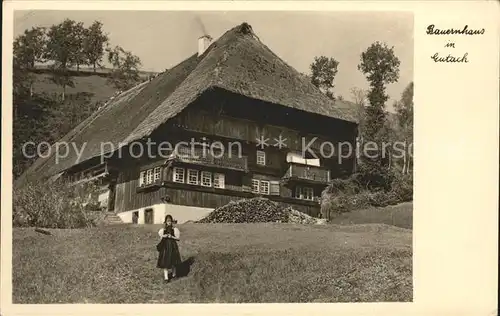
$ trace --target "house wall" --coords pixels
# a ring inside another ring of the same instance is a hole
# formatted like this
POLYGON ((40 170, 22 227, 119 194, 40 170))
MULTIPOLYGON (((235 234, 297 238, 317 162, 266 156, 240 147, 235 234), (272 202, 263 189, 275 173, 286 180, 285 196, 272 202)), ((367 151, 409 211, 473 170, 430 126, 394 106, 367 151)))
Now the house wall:
POLYGON ((191 206, 179 205, 160 203, 132 210, 116 213, 124 223, 133 223, 133 216, 134 212, 138 212, 138 224, 145 224, 145 213, 146 209, 153 209, 153 224, 162 224, 166 215, 169 214, 180 224, 190 221, 196 221, 208 215, 214 209, 212 208, 193 207, 191 206))
MULTIPOLYGON (((225 205, 231 201, 258 196, 250 192, 252 178, 268 180, 282 180, 290 165, 286 158, 289 152, 301 152, 303 146, 316 136, 316 144, 310 147, 319 154, 321 142, 328 142, 335 145, 341 142, 350 142, 354 147, 357 129, 355 125, 323 117, 314 117, 306 113, 298 113, 266 104, 263 111, 258 102, 245 105, 248 100, 226 95, 201 96, 201 98, 151 135, 151 139, 156 143, 167 141, 174 145, 180 141, 187 142, 194 140, 207 143, 218 141, 226 145, 231 141, 241 143, 242 155, 247 157, 247 170, 232 170, 214 167, 174 163, 187 170, 191 168, 203 171, 221 172, 225 174, 225 189, 210 188, 172 182, 172 168, 163 169, 160 184, 145 189, 139 188, 139 175, 142 170, 163 165, 167 156, 150 159, 136 159, 124 158, 114 161, 114 168, 119 171, 116 178, 114 210, 127 222, 131 222, 133 211, 144 212, 144 208, 151 207, 155 208, 155 222, 164 216, 167 208, 183 220, 190 218, 197 218, 213 209, 225 205), (271 146, 266 147, 266 166, 256 164, 256 152, 261 149, 256 147, 256 138, 263 136, 269 139, 270 145, 274 144, 274 139, 281 137, 286 139, 286 147, 281 149, 271 146)), ((319 196, 326 184, 288 183, 282 181, 279 196, 265 195, 270 199, 314 216, 318 216, 320 207, 317 202, 294 199, 295 186, 299 185, 313 187, 315 196, 319 196)), ((339 164, 337 151, 330 157, 320 157, 320 167, 330 170, 331 178, 352 173, 354 166, 354 158, 345 158, 339 164)), ((144 216, 139 214, 139 222, 144 221, 144 216)), ((153 153, 158 153, 157 149, 153 148, 153 153)))

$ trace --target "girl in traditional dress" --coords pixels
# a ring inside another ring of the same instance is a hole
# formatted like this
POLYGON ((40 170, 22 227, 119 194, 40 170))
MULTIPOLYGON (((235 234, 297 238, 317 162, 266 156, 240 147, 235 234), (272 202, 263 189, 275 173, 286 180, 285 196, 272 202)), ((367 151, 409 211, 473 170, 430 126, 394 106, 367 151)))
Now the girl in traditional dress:
POLYGON ((176 278, 176 267, 181 263, 181 259, 177 242, 180 238, 180 232, 178 228, 173 226, 173 219, 171 215, 166 215, 164 223, 164 228, 160 229, 158 233, 161 239, 160 243, 157 246, 157 250, 159 251, 159 255, 157 263, 157 267, 164 269, 164 278, 166 282, 169 282, 169 273, 172 269, 172 278, 176 278))

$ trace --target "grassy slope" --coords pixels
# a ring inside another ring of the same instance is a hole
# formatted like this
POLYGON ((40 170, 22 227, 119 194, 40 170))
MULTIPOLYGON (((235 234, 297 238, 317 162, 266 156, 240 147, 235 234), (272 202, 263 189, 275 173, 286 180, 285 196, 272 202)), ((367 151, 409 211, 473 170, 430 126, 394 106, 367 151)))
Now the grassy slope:
POLYGON ((127 226, 98 228, 86 230, 60 230, 49 236, 36 233, 31 229, 14 229, 13 244, 13 303, 131 303, 196 302, 337 302, 360 301, 412 301, 412 252, 411 231, 387 225, 361 225, 345 226, 335 225, 313 226, 286 224, 192 224, 179 225, 182 233, 180 247, 183 259, 195 258, 188 275, 169 284, 163 284, 161 270, 155 268, 156 260, 157 226, 127 226))
POLYGON ((379 224, 386 224, 408 229, 412 229, 413 217, 413 202, 408 202, 393 206, 389 206, 384 208, 372 208, 361 210, 357 210, 341 214, 331 220, 332 223, 337 224, 364 224, 368 223, 379 224))
MULTIPOLYGON (((86 92, 94 94, 92 98, 95 101, 104 101, 110 98, 115 93, 116 89, 111 85, 107 83, 107 79, 103 77, 95 75, 90 75, 88 76, 83 76, 73 77, 75 88, 69 87, 65 90, 67 94, 75 94, 79 92, 86 92)), ((62 92, 62 88, 50 81, 50 75, 41 73, 43 74, 35 74, 34 93, 45 93, 50 94, 55 93, 59 94, 62 92)))

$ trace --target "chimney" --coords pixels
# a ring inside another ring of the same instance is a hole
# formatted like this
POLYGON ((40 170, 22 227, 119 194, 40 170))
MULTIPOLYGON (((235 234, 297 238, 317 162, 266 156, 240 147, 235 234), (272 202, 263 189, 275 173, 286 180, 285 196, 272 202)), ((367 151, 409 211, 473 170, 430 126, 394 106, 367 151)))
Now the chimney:
POLYGON ((208 35, 202 35, 198 40, 198 56, 201 56, 209 46, 213 38, 208 35))

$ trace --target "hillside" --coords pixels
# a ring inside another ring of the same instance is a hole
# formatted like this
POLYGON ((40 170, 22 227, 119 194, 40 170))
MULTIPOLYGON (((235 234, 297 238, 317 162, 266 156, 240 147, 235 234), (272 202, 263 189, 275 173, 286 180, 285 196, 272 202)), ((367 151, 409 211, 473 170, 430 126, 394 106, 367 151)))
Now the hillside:
POLYGON ((123 225, 89 229, 53 230, 53 236, 38 234, 32 229, 13 229, 13 303, 167 303, 342 302, 412 301, 412 231, 383 224, 337 225, 310 225, 267 223, 245 224, 188 224, 178 225, 181 232, 180 251, 184 262, 179 271, 181 277, 169 284, 163 283, 161 270, 156 268, 157 253, 155 247, 158 240, 158 225, 123 225))
MULTIPOLYGON (((75 88, 69 87, 66 90, 66 95, 70 96, 71 95, 83 92, 92 94, 91 98, 93 102, 98 102, 107 100, 116 92, 115 88, 107 82, 107 78, 99 75, 82 75, 73 77, 75 88)), ((34 94, 61 94, 62 88, 51 82, 49 73, 35 73, 35 82, 33 88, 34 94)))
MULTIPOLYGON (((94 102, 106 101, 118 90, 107 82, 107 77, 111 70, 106 68, 96 70, 96 72, 88 68, 81 68, 78 72, 75 68, 70 70, 74 81, 75 87, 67 87, 66 94, 69 95, 80 93, 87 93, 92 95, 91 100, 94 102)), ((36 94, 60 94, 62 89, 51 81, 51 70, 45 67, 39 66, 34 74, 35 78, 34 88, 33 92, 36 94)), ((149 76, 153 76, 157 73, 151 72, 141 71, 139 75, 141 79, 146 80, 149 76)))

